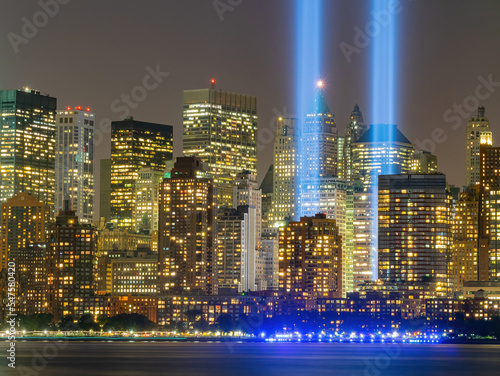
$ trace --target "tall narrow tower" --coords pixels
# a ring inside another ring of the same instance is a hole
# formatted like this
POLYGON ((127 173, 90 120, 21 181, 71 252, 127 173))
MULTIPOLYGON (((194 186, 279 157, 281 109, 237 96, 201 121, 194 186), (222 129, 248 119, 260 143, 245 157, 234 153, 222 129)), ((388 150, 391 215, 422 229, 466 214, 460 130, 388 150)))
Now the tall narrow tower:
POLYGON ((364 124, 363 116, 357 103, 350 115, 350 120, 345 132, 344 144, 343 153, 344 151, 343 160, 343 171, 344 173, 342 177, 348 180, 352 180, 353 176, 353 144, 365 133, 368 128, 368 126, 364 124))
POLYGON ((491 137, 491 134, 489 120, 485 116, 485 107, 480 106, 478 110, 477 116, 470 117, 467 123, 466 140, 466 186, 479 185, 480 181, 480 153, 481 137, 491 137))
MULTIPOLYGON (((323 84, 320 80, 317 85, 317 88, 312 106, 304 118, 304 123, 301 125, 299 137, 298 170, 298 184, 297 211, 296 216, 300 217, 304 215, 304 211, 302 207, 302 199, 303 195, 310 195, 310 190, 318 186, 320 178, 336 177, 338 172, 337 166, 338 140, 338 131, 336 127, 334 116, 325 100, 323 89, 323 84)), ((319 211, 320 202, 318 201, 313 204, 313 210, 319 211)))
POLYGON ((295 215, 296 211, 296 192, 297 170, 297 123, 296 119, 279 118, 277 124, 277 129, 274 148, 273 193, 271 213, 269 224, 272 227, 277 227, 284 224, 284 221, 292 219, 295 215))
POLYGON ((325 99, 323 89, 323 84, 319 82, 313 103, 305 118, 303 126, 301 128, 300 138, 303 153, 300 158, 300 172, 304 180, 316 179, 320 177, 328 177, 337 176, 337 154, 338 132, 335 122, 335 118, 328 105, 325 99))
POLYGON ((69 107, 64 110, 58 111, 56 118, 56 157, 55 164, 56 176, 55 180, 56 192, 56 212, 62 211, 65 200, 69 200, 71 209, 75 211, 80 223, 92 223, 94 211, 94 115, 89 108, 85 109, 81 107, 69 107))

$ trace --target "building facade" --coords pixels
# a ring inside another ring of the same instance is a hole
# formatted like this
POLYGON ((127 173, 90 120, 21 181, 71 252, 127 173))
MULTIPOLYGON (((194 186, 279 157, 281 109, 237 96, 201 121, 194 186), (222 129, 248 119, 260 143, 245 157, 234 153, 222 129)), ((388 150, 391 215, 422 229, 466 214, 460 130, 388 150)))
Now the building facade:
POLYGON ((111 272, 111 294, 117 296, 122 296, 137 295, 141 296, 148 295, 156 295, 157 291, 158 263, 158 259, 156 254, 152 254, 148 257, 127 257, 111 260, 110 266, 111 272))
POLYGON ((379 253, 378 254, 379 278, 385 282, 394 283, 402 290, 424 288, 432 296, 447 297, 450 293, 450 284, 448 270, 452 246, 452 198, 447 190, 445 174, 421 175, 400 175, 379 175, 378 219, 378 228, 379 253))
POLYGON ((53 209, 54 203, 55 163, 55 144, 56 126, 55 121, 57 105, 57 99, 34 90, 26 89, 24 91, 14 90, 0 91, 0 108, 2 115, 0 119, 0 143, 1 147, 0 160, 0 202, 4 202, 9 198, 20 192, 28 192, 53 209))
POLYGON ((0 241, 1 263, 0 270, 6 268, 9 261, 16 261, 20 254, 23 252, 32 244, 45 242, 45 231, 50 211, 49 207, 27 192, 21 192, 8 199, 1 204, 1 212, 0 219, 1 223, 0 232, 1 236, 0 241))
POLYGON ((68 210, 69 204, 59 213, 54 224, 49 228, 47 239, 47 297, 49 312, 53 314, 56 322, 68 315, 77 320, 83 313, 99 313, 99 306, 95 304, 96 296, 95 297, 94 267, 96 258, 97 232, 95 228, 88 224, 80 224, 75 211, 68 210))
POLYGON ((75 211, 81 223, 92 223, 94 215, 94 198, 95 194, 94 183, 94 139, 95 119, 89 108, 76 107, 72 110, 69 106, 67 109, 58 111, 56 117, 56 142, 55 177, 55 212, 62 210, 65 200, 69 200, 71 208, 75 211))
POLYGON ((438 172, 437 161, 437 156, 434 155, 427 151, 419 150, 415 150, 412 156, 411 165, 411 174, 430 174, 438 172))
POLYGON ((483 143, 480 146, 480 172, 479 195, 479 214, 478 265, 478 279, 482 281, 491 280, 497 281, 500 280, 500 147, 495 147, 491 146, 491 139, 482 139, 483 143))
POLYGON ((164 171, 166 162, 172 159, 173 147, 173 126, 138 121, 131 118, 121 121, 112 122, 111 149, 111 221, 115 226, 130 229, 135 229, 134 209, 135 205, 135 184, 138 177, 138 173, 141 168, 149 168, 155 171, 164 171))
POLYGON ((201 160, 195 157, 183 157, 177 159, 173 169, 165 175, 165 178, 160 187, 159 218, 159 294, 198 292, 210 294, 217 292, 217 269, 215 264, 217 199, 217 192, 213 180, 203 168, 201 160))
POLYGON ((342 284, 344 294, 353 290, 353 226, 349 224, 353 224, 354 194, 353 186, 344 179, 322 177, 314 181, 307 182, 303 181, 305 187, 300 198, 301 202, 302 212, 306 217, 314 217, 316 213, 324 213, 327 218, 335 220, 339 229, 339 233, 342 239, 342 284))
POLYGON ((468 119, 466 133, 466 186, 479 185, 480 179, 480 152, 481 138, 488 138, 490 140, 489 144, 491 145, 491 133, 489 119, 485 115, 485 107, 478 107, 478 111, 477 116, 473 116, 468 119))
POLYGON ((359 291, 359 287, 368 281, 376 280, 378 275, 378 247, 376 234, 377 230, 376 222, 374 221, 378 208, 374 207, 373 193, 369 192, 355 192, 353 200, 353 287, 355 291, 359 291))
POLYGON ((381 174, 406 174, 411 172, 411 162, 414 148, 410 141, 400 132, 396 125, 386 124, 373 124, 353 145, 353 179, 362 182, 365 191, 377 186, 377 176, 381 174))
MULTIPOLYGON (((315 192, 311 192, 319 183, 319 179, 326 178, 336 177, 338 173, 338 131, 335 122, 335 118, 328 105, 325 99, 323 90, 320 86, 316 92, 313 104, 311 108, 305 116, 300 128, 298 144, 297 145, 297 161, 298 165, 297 178, 297 210, 296 217, 306 216, 305 209, 303 206, 303 197, 306 195, 310 197, 314 196, 315 192)), ((308 202, 315 213, 319 212, 319 201, 308 202)))
POLYGON ((479 209, 478 188, 476 187, 460 193, 458 201, 456 202, 455 211, 453 222, 453 232, 452 263, 451 267, 453 291, 457 292, 462 291, 463 285, 465 281, 474 281, 478 279, 478 258, 477 247, 478 239, 479 209))
POLYGON ((262 192, 262 229, 264 229, 272 227, 271 222, 272 209, 273 199, 273 192, 274 186, 273 184, 274 166, 275 165, 271 164, 259 188, 262 192))
POLYGON ((18 295, 21 297, 21 305, 18 310, 25 315, 30 315, 34 314, 47 313, 48 307, 46 296, 47 276, 46 247, 46 243, 31 243, 26 247, 21 249, 16 263, 16 267, 18 271, 19 287, 18 295))
POLYGON ((285 227, 280 227, 279 238, 279 290, 282 295, 294 299, 315 299, 321 297, 342 297, 342 258, 341 239, 336 221, 332 219, 327 219, 324 214, 318 214, 314 217, 302 217, 300 222, 291 222, 285 227))
MULTIPOLYGON (((194 156, 199 157, 216 182, 220 183, 221 178, 225 177, 226 185, 230 178, 234 179, 242 170, 247 170, 256 175, 257 152, 256 143, 257 121, 257 97, 228 92, 214 89, 214 85, 210 89, 184 90, 183 127, 183 156, 194 156)), ((226 206, 230 207, 232 203, 229 198, 222 195, 219 200, 220 206, 226 206)), ((221 194, 225 191, 221 189, 221 194)))
POLYGON ((217 223, 217 269, 218 287, 220 291, 225 290, 228 292, 241 292, 254 291, 257 289, 256 282, 256 263, 258 250, 256 244, 256 230, 257 226, 256 209, 251 206, 238 206, 237 209, 224 209, 218 214, 217 223))
POLYGON ((357 103, 350 115, 350 120, 345 132, 343 152, 343 169, 342 167, 343 173, 342 177, 349 181, 353 180, 353 144, 365 133, 368 128, 368 126, 364 124, 363 115, 357 103))
POLYGON ((164 173, 160 171, 156 171, 150 168, 141 168, 138 172, 138 176, 135 183, 135 201, 134 212, 135 230, 138 232, 145 232, 151 234, 156 230, 158 230, 158 212, 159 190, 160 184, 164 177, 164 173))
POLYGON ((111 218, 111 159, 100 159, 100 175, 99 204, 99 218, 105 223, 109 222, 111 218))
POLYGON ((274 144, 273 171, 273 194, 271 214, 269 224, 272 227, 276 227, 283 226, 286 220, 292 220, 296 214, 296 190, 298 169, 297 162, 297 123, 296 119, 288 119, 280 117, 277 123, 277 127, 276 136, 274 144))

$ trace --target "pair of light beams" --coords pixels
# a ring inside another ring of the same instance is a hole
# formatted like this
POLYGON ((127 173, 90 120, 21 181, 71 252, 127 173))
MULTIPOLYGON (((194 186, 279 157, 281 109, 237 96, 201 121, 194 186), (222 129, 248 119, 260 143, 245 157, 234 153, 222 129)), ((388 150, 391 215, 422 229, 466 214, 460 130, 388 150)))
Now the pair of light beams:
MULTIPOLYGON (((396 46, 397 20, 394 14, 390 12, 392 0, 371 0, 370 14, 372 18, 366 25, 365 29, 372 30, 366 35, 369 39, 371 53, 370 66, 371 88, 370 92, 371 116, 373 124, 395 124, 396 92, 396 46), (380 14, 391 15, 385 22, 380 22, 380 14)), ((322 63, 322 50, 326 48, 322 43, 323 27, 322 18, 324 6, 323 0, 295 0, 296 33, 295 37, 296 45, 295 60, 296 64, 295 79, 296 84, 295 99, 295 106, 299 124, 303 126, 308 107, 320 90, 324 88, 324 83, 321 79, 322 63), (313 82, 318 83, 315 89, 313 82)), ((302 179, 305 174, 301 172, 299 167, 296 190, 297 194, 296 210, 299 218, 302 212, 300 200, 301 192, 305 187, 305 183, 302 179)), ((298 156, 305 156, 305 148, 320 149, 313 142, 319 142, 320 133, 307 144, 299 141, 297 145, 298 156)), ((373 256, 376 261, 378 249, 377 240, 378 236, 377 215, 374 213, 374 221, 372 238, 376 240, 372 249, 373 256)), ((374 189, 371 202, 373 213, 378 211, 377 191, 374 189)), ((389 174, 395 173, 394 166, 388 163, 383 172, 389 174)), ((377 278, 377 266, 374 262, 373 272, 373 279, 377 278)), ((373 142, 377 142, 377 134, 375 133, 373 142)), ((319 182, 319 170, 315 179, 319 182)), ((313 185, 319 188, 319 183, 313 185)), ((310 168, 309 165, 302 168, 310 168)))

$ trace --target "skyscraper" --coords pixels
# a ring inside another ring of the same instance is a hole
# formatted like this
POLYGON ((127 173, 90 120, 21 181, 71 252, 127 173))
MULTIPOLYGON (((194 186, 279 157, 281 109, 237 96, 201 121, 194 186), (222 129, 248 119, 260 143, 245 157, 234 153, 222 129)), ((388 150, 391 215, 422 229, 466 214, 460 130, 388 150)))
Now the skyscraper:
POLYGON ((258 185, 256 176, 249 171, 244 171, 238 174, 234 180, 233 193, 233 208, 237 208, 239 206, 248 206, 255 209, 255 244, 256 250, 259 246, 262 229, 262 192, 258 185))
POLYGON ((344 156, 345 150, 345 137, 338 137, 337 146, 337 176, 340 178, 345 178, 346 173, 345 170, 344 156))
POLYGON ((406 174, 411 172, 411 160, 414 150, 414 148, 410 141, 403 135, 396 125, 388 124, 373 124, 353 145, 353 179, 361 181, 365 191, 377 186, 377 176, 381 174, 406 174))
POLYGON ((302 190, 301 201, 302 213, 308 217, 314 217, 317 212, 325 214, 327 219, 335 219, 342 241, 342 284, 344 292, 348 292, 353 291, 353 235, 352 226, 348 225, 353 223, 353 189, 352 185, 344 180, 333 177, 323 177, 318 180, 307 185, 307 189, 302 190))
POLYGON ((49 215, 49 207, 27 192, 18 193, 1 204, 1 221, 0 232, 1 236, 0 241, 1 261, 0 270, 6 268, 8 261, 17 260, 18 256, 31 245, 45 242, 45 235, 46 225, 49 215))
POLYGON ((335 118, 326 101, 322 87, 318 87, 312 106, 306 115, 300 133, 301 153, 299 162, 300 166, 300 173, 305 181, 321 177, 330 177, 337 176, 337 164, 338 132, 335 122, 335 118))
POLYGON ((21 306, 18 311, 26 315, 38 314, 43 313, 47 313, 48 305, 46 297, 47 275, 47 266, 46 243, 30 243, 27 247, 20 249, 16 264, 18 272, 19 284, 19 289, 18 294, 21 298, 21 306))
POLYGON ((203 168, 201 160, 195 157, 183 157, 177 159, 172 170, 166 173, 165 178, 160 187, 159 220, 159 290, 161 294, 196 292, 212 294, 217 292, 217 277, 215 261, 216 236, 217 193, 213 180, 203 168))
POLYGON ((261 243, 262 245, 258 253, 256 263, 256 282, 258 291, 273 290, 278 290, 279 282, 279 231, 275 228, 268 228, 263 231, 261 239, 261 243))
POLYGON ((374 193, 368 192, 355 192, 353 201, 353 282, 354 290, 359 290, 359 286, 368 281, 371 281, 377 278, 378 260, 377 228, 375 219, 377 215, 378 208, 373 205, 375 201, 373 198, 374 193))
POLYGON ((153 231, 158 230, 158 212, 159 190, 160 184, 164 177, 164 173, 160 171, 156 171, 150 168, 141 168, 138 172, 138 177, 135 183, 135 204, 134 209, 135 231, 145 231, 151 234, 153 231))
POLYGON ((239 206, 235 209, 225 209, 220 212, 217 219, 217 267, 218 289, 223 289, 241 292, 252 291, 256 291, 256 263, 257 259, 256 232, 256 207, 246 206, 239 206))
POLYGON ((274 152, 273 163, 274 167, 273 176, 273 197, 270 222, 270 227, 284 225, 284 221, 293 219, 296 214, 296 186, 298 169, 297 168, 297 124, 296 119, 288 119, 279 117, 277 125, 276 137, 274 143, 274 152))
POLYGON ((478 259, 477 255, 478 229, 478 216, 479 212, 478 187, 475 187, 459 194, 459 198, 456 204, 453 222, 453 242, 451 263, 451 269, 453 288, 454 291, 462 291, 464 281, 474 281, 478 279, 478 259))
POLYGON ((478 276, 479 280, 500 280, 500 147, 495 147, 491 146, 491 139, 483 139, 483 143, 480 146, 480 173, 479 196, 479 209, 478 260, 478 276))
POLYGON ((427 151, 421 150, 415 150, 412 156, 411 165, 411 174, 429 174, 438 172, 437 161, 437 156, 434 155, 427 151))
POLYGON ((54 316, 55 320, 60 320, 63 316, 71 315, 75 321, 84 313, 98 314, 103 312, 95 302, 94 263, 96 255, 97 232, 95 228, 88 224, 80 224, 75 211, 68 210, 69 202, 56 217, 56 221, 49 230, 47 240, 47 268, 48 272, 47 281, 47 297, 49 305, 49 310, 54 316))
POLYGON ((262 230, 272 227, 271 222, 273 195, 274 183, 273 185, 274 170, 274 166, 275 165, 271 164, 259 188, 262 192, 262 230))
POLYGON ((478 111, 477 116, 473 116, 468 119, 466 134, 466 186, 475 185, 479 185, 480 179, 480 153, 481 137, 489 137, 491 142, 491 134, 489 121, 487 117, 485 117, 485 107, 478 107, 478 111))
POLYGON ((64 110, 57 111, 56 120, 56 138, 55 183, 55 205, 56 213, 63 209, 64 200, 69 200, 71 208, 75 211, 81 223, 92 223, 94 214, 94 127, 95 119, 89 108, 76 107, 72 109, 69 107, 64 110))
MULTIPOLYGON (((243 170, 248 170, 254 174, 258 173, 256 167, 257 97, 233 93, 215 89, 215 83, 213 79, 212 87, 207 89, 189 90, 184 90, 183 126, 184 130, 183 137, 183 156, 195 156, 200 158, 217 183, 226 176, 225 184, 229 184, 228 176, 233 178, 243 170)), ((231 206, 232 202, 225 202, 221 196, 220 206, 231 206)), ((224 192, 223 186, 220 193, 224 192)))
POLYGON ((99 217, 104 219, 105 222, 109 222, 111 217, 110 213, 111 205, 111 159, 100 159, 100 175, 99 206, 99 217))
POLYGON ((125 296, 132 295, 139 296, 156 295, 157 291, 158 267, 158 259, 157 254, 148 249, 141 250, 139 249, 128 256, 116 258, 110 260, 110 276, 111 294, 117 296, 125 296))
POLYGON ((138 121, 131 118, 121 121, 112 122, 111 151, 111 220, 116 226, 131 229, 135 229, 135 222, 133 214, 135 203, 135 183, 138 176, 139 169, 145 167, 157 171, 164 171, 166 162, 172 159, 173 147, 173 126, 138 121))
MULTIPOLYGON (((305 215, 302 205, 302 199, 303 195, 308 195, 313 186, 317 186, 320 178, 336 177, 338 172, 337 166, 338 160, 338 131, 336 127, 334 116, 326 102, 321 83, 318 86, 312 106, 304 118, 303 123, 300 128, 298 148, 298 170, 297 183, 298 189, 296 218, 305 215)), ((320 201, 310 202, 315 212, 319 212, 320 201)))
POLYGON ((18 192, 28 192, 35 196, 42 202, 53 208, 54 204, 55 154, 55 120, 57 104, 57 99, 46 95, 41 95, 39 91, 27 89, 23 91, 18 90, 0 91, 0 110, 2 114, 0 118, 0 143, 1 147, 0 160, 0 202, 4 202, 18 192))
POLYGON ((324 214, 318 214, 314 217, 302 217, 300 222, 291 222, 285 227, 280 227, 279 244, 279 289, 283 296, 299 299, 314 299, 322 297, 341 297, 342 291, 341 239, 335 220, 326 218, 324 214))
POLYGON ((364 124, 363 116, 361 112, 357 103, 350 115, 350 120, 348 126, 346 127, 345 134, 343 152, 343 177, 349 181, 353 179, 353 144, 365 133, 368 128, 368 126, 364 124))
POLYGON ((409 173, 411 168, 411 158, 414 148, 410 141, 400 132, 396 125, 388 124, 373 124, 357 141, 352 143, 352 178, 363 193, 355 194, 354 199, 354 285, 357 286, 367 279, 376 280, 378 275, 377 262, 378 243, 377 238, 378 233, 377 214, 378 206, 377 181, 379 174, 390 174, 409 173))
POLYGON ((379 251, 378 259, 379 271, 379 278, 386 282, 395 284, 400 291, 420 292, 429 296, 449 296, 450 292, 448 265, 451 256, 452 240, 452 198, 447 189, 445 175, 441 174, 423 175, 400 175, 379 175, 379 191, 378 205, 379 225, 378 229, 379 251))

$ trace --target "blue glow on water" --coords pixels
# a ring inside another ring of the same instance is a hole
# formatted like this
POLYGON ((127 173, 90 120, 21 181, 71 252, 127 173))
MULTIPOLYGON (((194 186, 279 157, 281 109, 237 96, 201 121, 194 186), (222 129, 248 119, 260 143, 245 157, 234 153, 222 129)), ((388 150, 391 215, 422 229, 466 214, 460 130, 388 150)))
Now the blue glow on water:
POLYGON ((301 136, 300 131, 304 124, 304 118, 314 98, 314 92, 316 89, 316 83, 321 77, 321 57, 322 35, 322 14, 323 0, 295 0, 296 41, 295 60, 296 65, 295 74, 295 104, 298 132, 298 136, 297 150, 299 162, 299 173, 297 174, 296 189, 296 219, 300 218, 302 211, 300 203, 301 187, 303 187, 302 174, 300 173, 301 163, 305 154, 304 144, 300 142, 301 136))
MULTIPOLYGON (((396 124, 396 77, 397 73, 396 62, 397 34, 397 16, 390 9, 392 0, 371 0, 371 8, 372 22, 378 25, 378 29, 373 30, 371 50, 371 108, 372 124, 396 124), (377 22, 375 15, 388 15, 387 23, 377 22)), ((373 195, 371 199, 371 205, 374 210, 373 237, 375 243, 372 249, 373 264, 372 271, 372 279, 376 280, 378 276, 378 180, 375 176, 373 195)), ((380 125, 375 128, 373 141, 385 139, 389 141, 389 145, 394 139, 393 126, 384 127, 380 125)), ((396 166, 388 155, 381 167, 381 174, 396 174, 396 166)))

